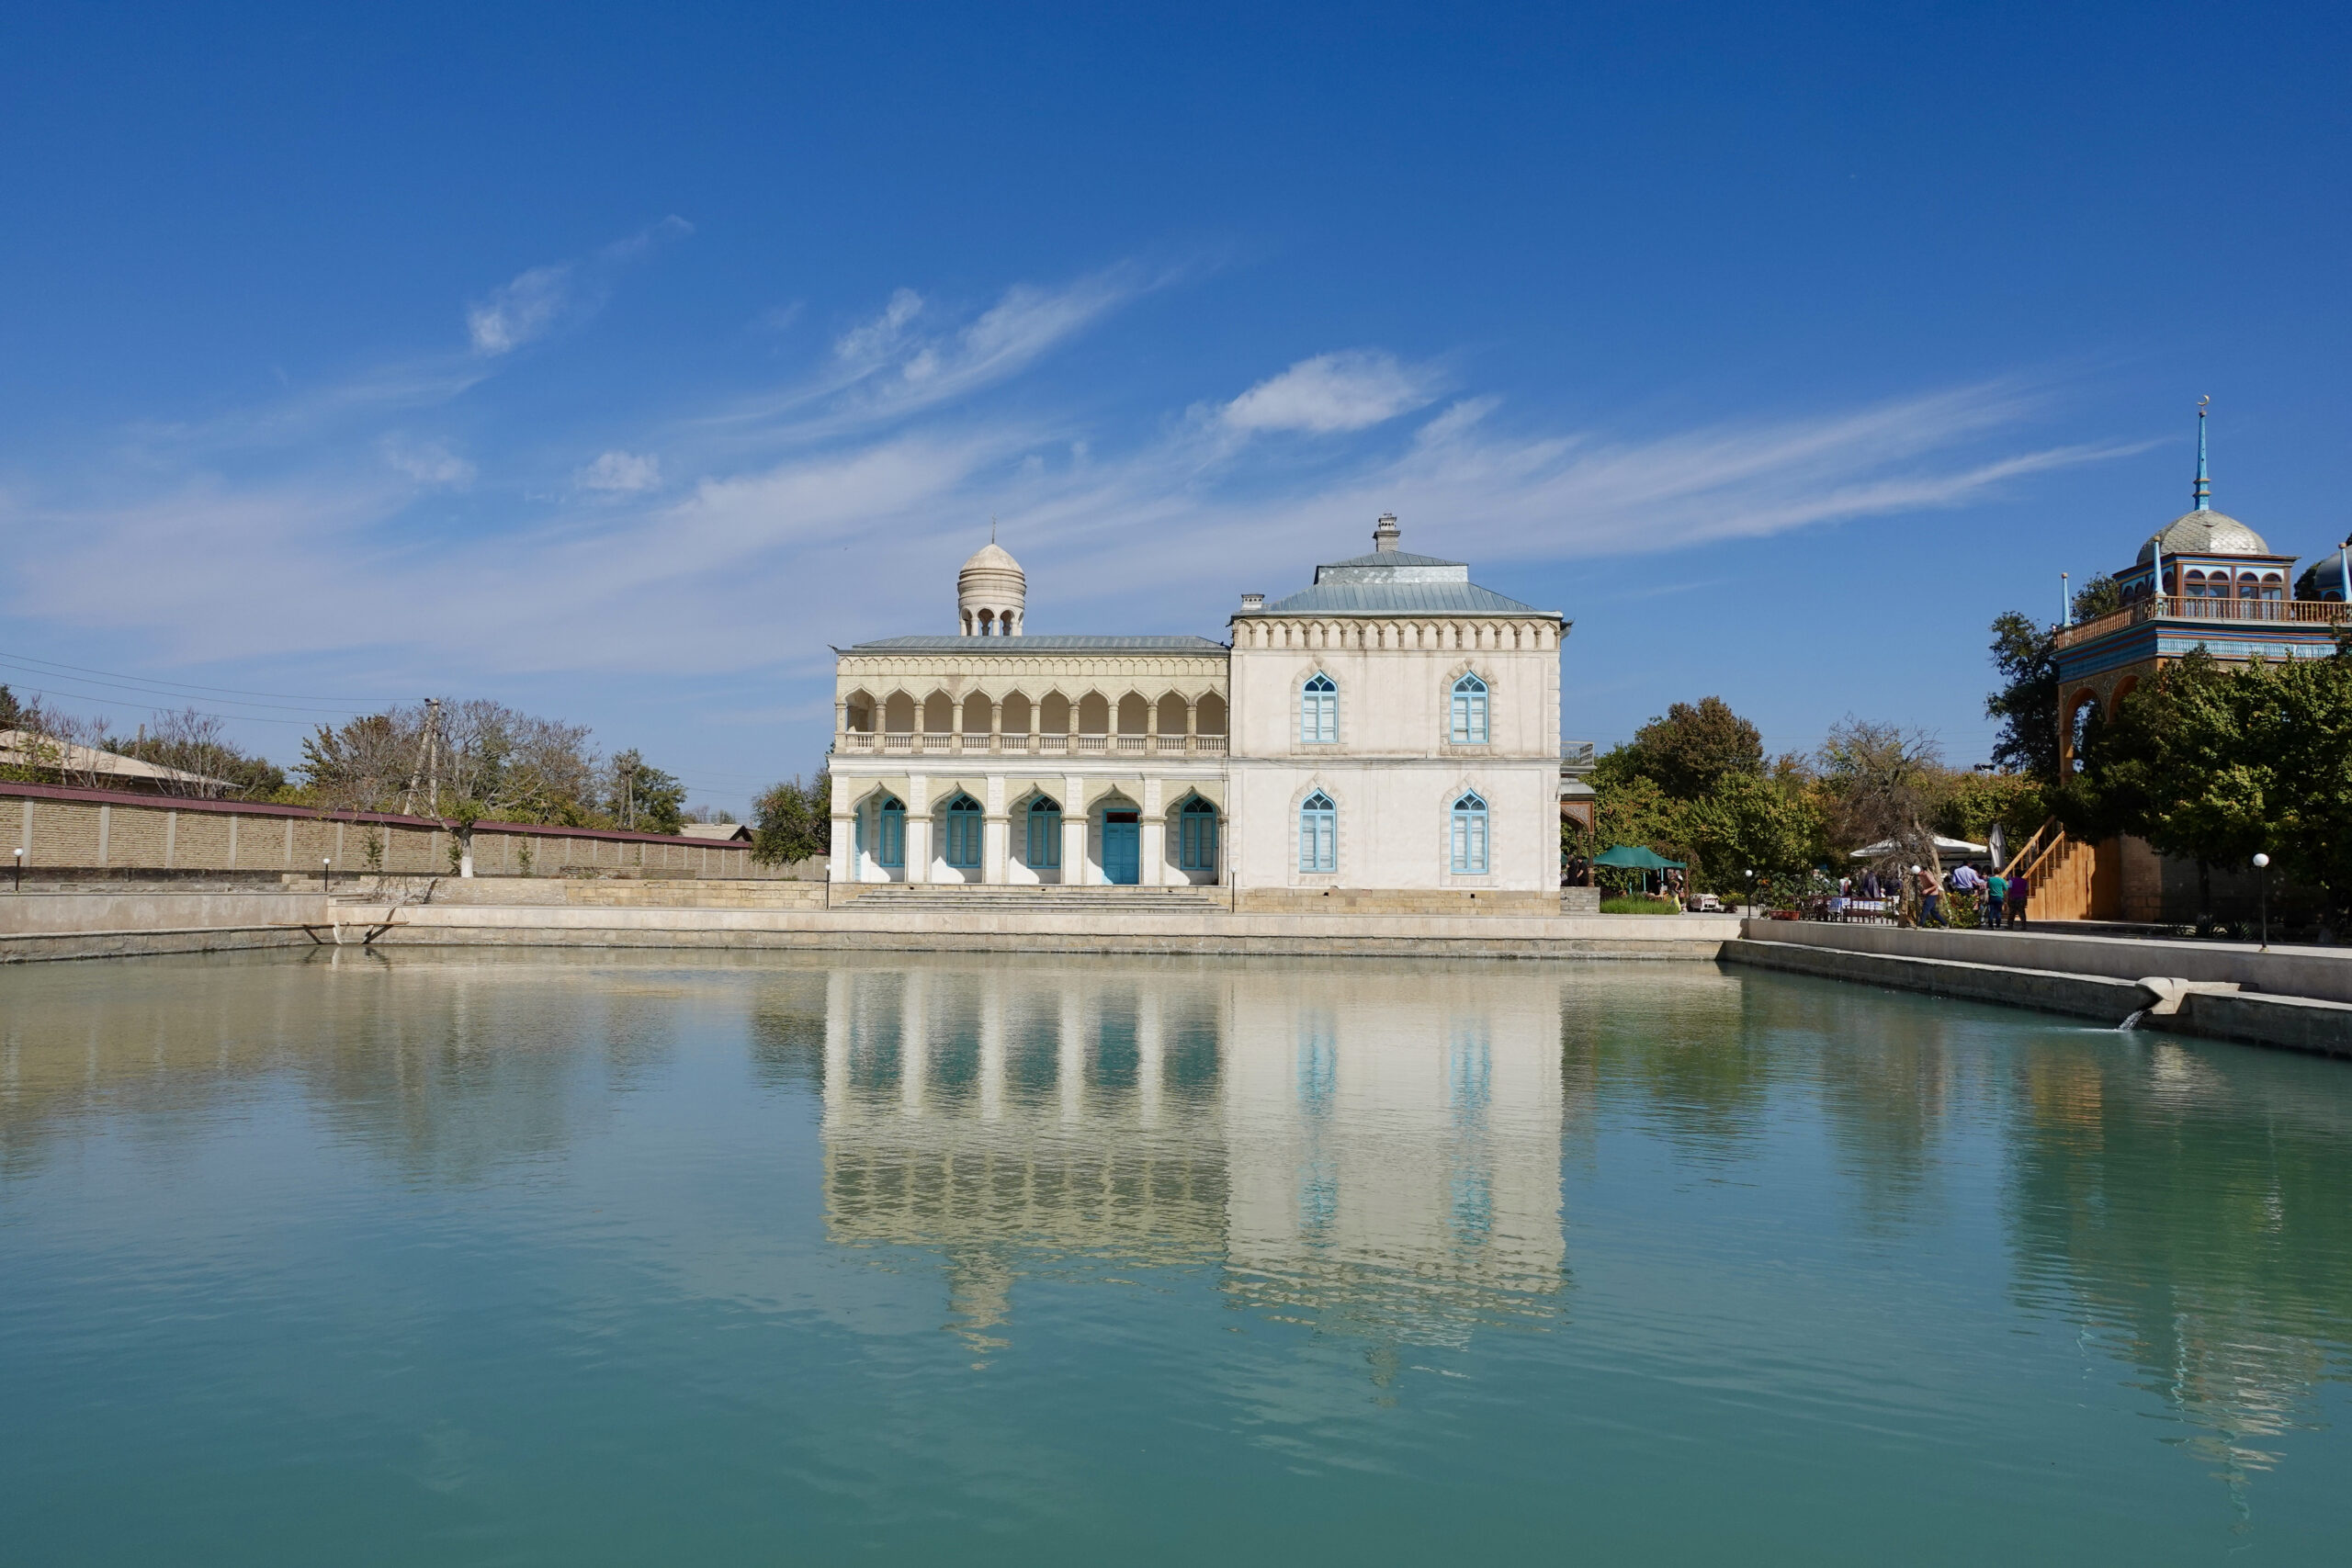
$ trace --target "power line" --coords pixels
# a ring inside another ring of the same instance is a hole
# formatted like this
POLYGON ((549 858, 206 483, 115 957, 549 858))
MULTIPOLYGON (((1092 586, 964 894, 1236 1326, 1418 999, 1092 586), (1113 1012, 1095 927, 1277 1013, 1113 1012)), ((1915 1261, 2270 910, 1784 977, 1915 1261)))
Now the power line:
POLYGON ((216 693, 233 696, 282 698, 288 701, 309 703, 350 703, 373 704, 383 699, 259 692, 246 689, 215 687, 158 680, 129 673, 76 666, 0 650, 0 661, 17 661, 87 675, 109 676, 157 688, 175 687, 199 693, 216 693))
MULTIPOLYGON (((34 678, 72 687, 96 686, 169 699, 162 704, 149 703, 148 706, 169 706, 188 702, 190 693, 169 691, 161 686, 142 682, 102 680, 92 677, 60 675, 46 670, 33 669, 7 656, 0 655, 0 668, 17 669, 34 678)), ((236 708, 263 708, 279 712, 306 713, 351 717, 365 710, 308 706, 277 703, 261 703, 209 698, 211 705, 236 708)), ((107 700, 70 690, 64 694, 82 700, 100 702, 107 700)))

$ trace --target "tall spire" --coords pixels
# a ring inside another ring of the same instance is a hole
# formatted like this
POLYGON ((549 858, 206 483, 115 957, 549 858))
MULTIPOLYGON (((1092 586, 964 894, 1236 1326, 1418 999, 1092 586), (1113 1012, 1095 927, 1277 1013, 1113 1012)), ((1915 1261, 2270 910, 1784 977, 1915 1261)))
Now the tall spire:
POLYGON ((2198 464, 2194 490, 2194 511, 2210 511, 2210 484, 2208 469, 2206 423, 2210 396, 2200 398, 2198 412, 2199 427, 2198 464))

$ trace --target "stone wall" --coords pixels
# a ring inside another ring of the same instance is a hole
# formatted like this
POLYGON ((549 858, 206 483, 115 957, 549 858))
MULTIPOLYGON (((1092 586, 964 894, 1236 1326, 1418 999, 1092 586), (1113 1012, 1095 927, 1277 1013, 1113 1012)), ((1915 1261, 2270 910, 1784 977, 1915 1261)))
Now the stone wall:
POLYGON ((1242 887, 1237 895, 1237 913, 1320 915, 1557 915, 1563 912, 1561 890, 1520 891, 1501 889, 1469 892, 1444 889, 1286 888, 1242 887))
MULTIPOLYGON (((423 818, 374 814, 325 817, 305 808, 248 803, 204 802, 57 786, 0 784, 0 870, 20 848, 28 871, 121 869, 317 872, 324 860, 338 874, 448 874, 456 866, 455 837, 447 825, 423 818)), ((756 865, 746 844, 704 843, 659 835, 482 823, 472 833, 478 876, 613 874, 662 878, 792 879, 799 867, 756 865)))

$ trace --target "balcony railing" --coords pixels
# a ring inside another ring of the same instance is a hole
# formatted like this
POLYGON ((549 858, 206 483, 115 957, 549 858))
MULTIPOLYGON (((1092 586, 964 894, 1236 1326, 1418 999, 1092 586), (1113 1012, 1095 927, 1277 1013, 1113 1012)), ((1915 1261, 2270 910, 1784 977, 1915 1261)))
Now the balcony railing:
POLYGON ((2116 612, 2057 630, 2054 646, 2063 650, 2123 628, 2159 619, 2165 621, 2221 622, 2324 626, 2343 621, 2352 610, 2340 602, 2273 599, 2261 600, 2167 595, 2140 599, 2116 612))
POLYGON ((844 754, 962 755, 967 754, 1064 755, 1075 753, 1146 754, 1176 757, 1210 757, 1227 754, 1227 737, 1219 735, 1173 736, 1079 734, 1004 734, 994 736, 952 732, 875 732, 850 730, 836 734, 835 751, 844 754))

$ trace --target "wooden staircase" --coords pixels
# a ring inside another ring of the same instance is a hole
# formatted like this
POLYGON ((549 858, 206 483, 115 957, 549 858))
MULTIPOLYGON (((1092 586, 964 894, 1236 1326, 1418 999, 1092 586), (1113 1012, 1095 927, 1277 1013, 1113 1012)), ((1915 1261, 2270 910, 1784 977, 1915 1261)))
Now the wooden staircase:
POLYGON ((2118 855, 2109 846, 2069 837, 2053 818, 2045 822, 2001 870, 2004 877, 2014 877, 2022 867, 2031 888, 2026 915, 2030 922, 2119 919, 2121 913, 2118 855))

